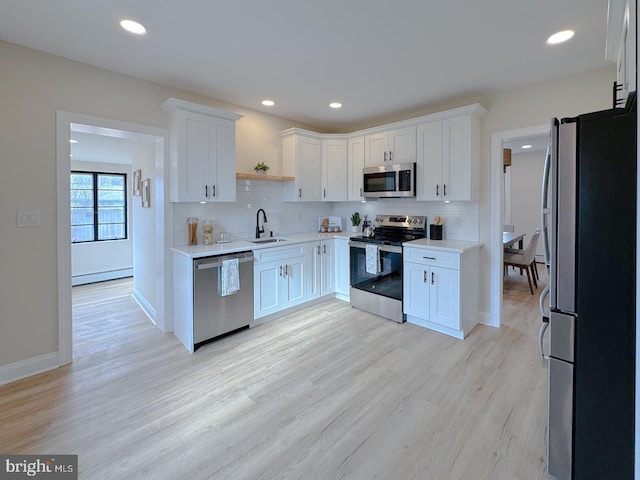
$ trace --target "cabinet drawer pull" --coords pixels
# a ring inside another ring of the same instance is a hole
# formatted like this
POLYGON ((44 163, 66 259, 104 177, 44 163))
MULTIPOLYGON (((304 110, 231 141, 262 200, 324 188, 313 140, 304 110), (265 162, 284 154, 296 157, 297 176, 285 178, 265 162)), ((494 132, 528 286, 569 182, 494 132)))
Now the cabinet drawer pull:
POLYGON ((437 260, 436 257, 433 257, 425 256, 421 258, 431 260, 437 260))
POLYGON ((431 283, 433 286, 434 282, 434 272, 431 272, 431 283))

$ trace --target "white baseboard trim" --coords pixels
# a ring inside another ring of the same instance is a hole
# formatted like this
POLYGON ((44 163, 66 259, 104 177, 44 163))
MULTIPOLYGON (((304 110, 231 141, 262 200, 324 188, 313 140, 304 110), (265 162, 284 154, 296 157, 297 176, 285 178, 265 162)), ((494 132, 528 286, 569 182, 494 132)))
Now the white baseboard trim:
POLYGON ((480 312, 479 313, 479 323, 485 325, 493 327, 499 327, 500 325, 494 321, 492 320, 491 315, 487 312, 482 311, 480 312))
POLYGON ((50 370, 54 369, 59 367, 59 357, 58 352, 54 352, 27 359, 4 366, 0 367, 0 385, 2 385, 50 370))
POLYGON ((134 287, 132 290, 132 296, 154 325, 156 325, 156 311, 155 309, 138 290, 134 287))
POLYGON ((72 286, 75 286, 123 278, 132 277, 133 275, 133 268, 128 268, 124 269, 121 269, 110 271, 72 276, 72 286))

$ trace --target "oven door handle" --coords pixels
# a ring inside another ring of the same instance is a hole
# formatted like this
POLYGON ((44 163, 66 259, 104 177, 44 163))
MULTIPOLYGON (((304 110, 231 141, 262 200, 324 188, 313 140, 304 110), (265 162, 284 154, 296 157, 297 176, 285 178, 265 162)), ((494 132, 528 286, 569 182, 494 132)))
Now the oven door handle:
POLYGON ((365 249, 367 245, 371 245, 372 244, 377 246, 379 251, 385 252, 396 253, 402 253, 402 247, 400 246, 377 244, 362 242, 354 241, 350 241, 348 246, 352 247, 365 249))

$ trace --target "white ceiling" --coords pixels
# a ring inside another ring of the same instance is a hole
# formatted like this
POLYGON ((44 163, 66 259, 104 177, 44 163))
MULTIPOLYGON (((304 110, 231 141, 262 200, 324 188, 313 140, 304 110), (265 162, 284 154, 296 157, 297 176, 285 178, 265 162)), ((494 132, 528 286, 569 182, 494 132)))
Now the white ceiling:
POLYGON ((183 0, 179 1, 131 0, 88 1, 84 0, 0 0, 0 35, 1 39, 108 69, 278 115, 321 128, 342 130, 374 120, 437 105, 462 97, 479 95, 605 66, 607 6, 606 0, 286 0, 264 1, 183 0), (123 17, 138 20, 147 27, 147 36, 138 37, 121 30, 118 23, 123 17), (576 37, 564 45, 548 46, 544 42, 551 33, 568 28, 576 29, 576 37), (276 107, 262 107, 259 102, 266 97, 276 100, 276 107), (341 110, 331 110, 327 103, 336 100, 345 104, 341 110))

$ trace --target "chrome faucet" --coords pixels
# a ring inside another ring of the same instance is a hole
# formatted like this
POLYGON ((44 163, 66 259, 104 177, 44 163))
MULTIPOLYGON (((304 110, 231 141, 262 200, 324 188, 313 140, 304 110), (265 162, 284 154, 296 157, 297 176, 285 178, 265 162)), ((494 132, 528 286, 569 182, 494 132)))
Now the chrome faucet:
POLYGON ((257 212, 256 217, 256 234, 255 238, 259 239, 261 233, 264 233, 264 226, 260 227, 259 222, 259 215, 261 211, 263 215, 263 223, 265 223, 268 221, 267 218, 265 211, 263 209, 259 209, 257 212))

